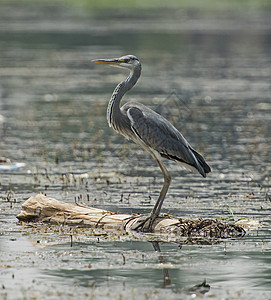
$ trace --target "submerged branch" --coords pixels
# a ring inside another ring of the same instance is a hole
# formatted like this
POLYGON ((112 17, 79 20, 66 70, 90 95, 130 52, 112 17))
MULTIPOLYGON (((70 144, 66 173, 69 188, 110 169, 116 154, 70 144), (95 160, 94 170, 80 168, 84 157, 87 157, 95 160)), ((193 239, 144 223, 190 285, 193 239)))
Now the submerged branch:
MULTIPOLYGON (((131 214, 116 213, 79 204, 72 204, 59 201, 40 194, 31 197, 23 203, 21 212, 17 216, 18 220, 24 222, 45 222, 53 224, 75 225, 82 227, 100 228, 105 230, 126 231, 131 231, 142 218, 140 214, 131 214)), ((151 230, 155 234, 170 234, 182 237, 226 238, 241 237, 245 235, 245 230, 240 226, 233 224, 226 224, 214 219, 199 219, 195 220, 182 218, 175 218, 165 215, 156 219, 151 230)))

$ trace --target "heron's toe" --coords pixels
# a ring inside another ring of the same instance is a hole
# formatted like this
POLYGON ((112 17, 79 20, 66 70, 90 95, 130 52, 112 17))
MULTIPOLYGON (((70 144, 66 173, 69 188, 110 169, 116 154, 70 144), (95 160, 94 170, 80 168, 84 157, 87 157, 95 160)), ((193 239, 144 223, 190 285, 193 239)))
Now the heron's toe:
POLYGON ((152 228, 151 219, 150 215, 142 215, 142 216, 138 218, 138 219, 133 225, 131 228, 133 230, 140 232, 151 232, 151 226, 152 228))

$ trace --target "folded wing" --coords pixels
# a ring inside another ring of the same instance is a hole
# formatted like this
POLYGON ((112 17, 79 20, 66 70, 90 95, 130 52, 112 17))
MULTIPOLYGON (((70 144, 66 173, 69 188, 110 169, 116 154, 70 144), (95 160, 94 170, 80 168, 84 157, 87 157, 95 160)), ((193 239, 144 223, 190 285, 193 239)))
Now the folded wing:
POLYGON ((126 112, 129 119, 131 128, 138 139, 148 147, 160 153, 161 156, 180 163, 180 164, 185 165, 189 168, 195 168, 204 178, 211 170, 211 169, 200 154, 192 148, 183 136, 170 122, 160 115, 147 107, 139 103, 133 103, 129 102, 121 109, 126 112))

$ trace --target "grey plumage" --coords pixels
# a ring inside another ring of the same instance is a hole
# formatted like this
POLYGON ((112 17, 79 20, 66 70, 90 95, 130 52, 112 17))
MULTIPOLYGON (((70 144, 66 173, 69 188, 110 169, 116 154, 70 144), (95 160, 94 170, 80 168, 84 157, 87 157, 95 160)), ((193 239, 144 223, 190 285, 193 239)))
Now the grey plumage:
POLYGON ((109 102, 107 110, 107 118, 109 126, 127 138, 132 140, 150 153, 157 162, 164 175, 164 184, 159 197, 152 211, 149 219, 148 230, 150 230, 153 222, 159 214, 166 194, 171 181, 171 178, 162 161, 162 157, 172 160, 190 169, 197 170, 204 178, 211 169, 200 154, 193 149, 183 136, 170 122, 160 115, 149 108, 140 103, 134 102, 129 102, 125 104, 120 108, 120 102, 125 93, 131 89, 136 83, 141 74, 141 65, 138 59, 132 55, 128 55, 115 59, 106 59, 94 60, 94 62, 130 69, 130 73, 127 79, 118 84, 113 93, 109 102))

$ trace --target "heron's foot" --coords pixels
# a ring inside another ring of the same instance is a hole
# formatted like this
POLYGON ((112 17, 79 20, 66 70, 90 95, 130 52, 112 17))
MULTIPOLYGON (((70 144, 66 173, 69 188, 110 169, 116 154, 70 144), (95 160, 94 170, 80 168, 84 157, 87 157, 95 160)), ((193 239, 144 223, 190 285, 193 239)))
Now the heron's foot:
POLYGON ((152 230, 152 225, 154 220, 151 217, 151 215, 142 215, 136 222, 132 227, 132 230, 144 232, 151 232, 152 230))

